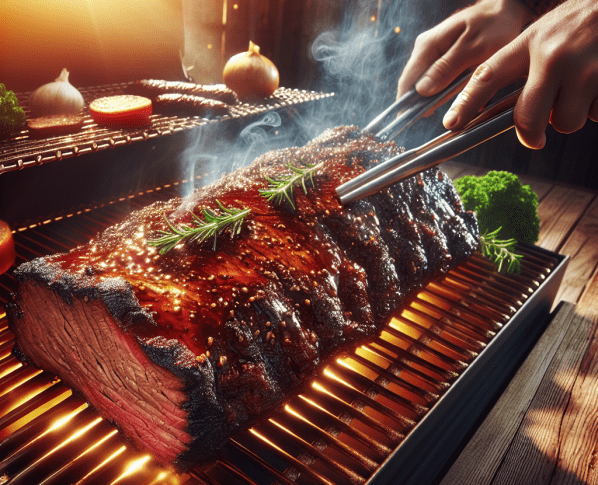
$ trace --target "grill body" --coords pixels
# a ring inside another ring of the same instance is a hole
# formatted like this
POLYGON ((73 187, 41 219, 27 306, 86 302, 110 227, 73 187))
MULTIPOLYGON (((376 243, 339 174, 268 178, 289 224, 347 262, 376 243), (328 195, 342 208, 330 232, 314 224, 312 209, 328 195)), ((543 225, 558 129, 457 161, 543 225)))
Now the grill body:
MULTIPOLYGON (((548 314, 568 260, 530 245, 519 247, 524 254, 522 275, 501 275, 480 255, 475 255, 441 280, 430 283, 410 304, 394 316, 378 337, 330 364, 303 393, 290 399, 274 416, 250 430, 230 440, 217 460, 182 477, 153 463, 149 457, 139 454, 101 417, 57 378, 20 362, 11 353, 15 340, 3 315, 0 319, 0 483, 67 483, 98 484, 115 483, 293 484, 430 483, 502 386, 543 327, 543 316, 548 314)), ((157 200, 175 196, 188 181, 171 184, 44 220, 15 232, 19 263, 44 254, 65 251, 125 217, 127 213, 157 200)), ((17 283, 7 274, 0 276, 0 302, 7 303, 17 283)))
MULTIPOLYGON (((277 413, 254 428, 230 440, 216 460, 180 476, 135 451, 114 426, 103 419, 55 376, 18 361, 11 353, 15 343, 2 306, 9 303, 17 281, 9 274, 0 275, 0 484, 235 484, 335 484, 430 483, 491 401, 541 331, 563 275, 568 259, 532 246, 520 246, 524 256, 521 275, 502 276, 481 256, 475 255, 440 280, 432 282, 401 311, 396 314, 378 336, 322 370, 319 377, 299 395, 289 399, 277 413)), ((88 116, 81 134, 42 140, 30 140, 26 132, 0 144, 0 217, 16 227, 17 264, 48 254, 66 251, 91 239, 96 233, 122 220, 128 213, 156 201, 174 197, 203 182, 203 172, 188 178, 172 160, 197 136, 222 140, 234 137, 244 126, 272 109, 289 118, 312 101, 322 102, 328 95, 283 89, 262 105, 239 105, 231 116, 216 120, 154 116, 151 127, 136 131, 108 130, 94 125, 88 116)), ((122 92, 126 84, 82 90, 86 100, 122 92)))

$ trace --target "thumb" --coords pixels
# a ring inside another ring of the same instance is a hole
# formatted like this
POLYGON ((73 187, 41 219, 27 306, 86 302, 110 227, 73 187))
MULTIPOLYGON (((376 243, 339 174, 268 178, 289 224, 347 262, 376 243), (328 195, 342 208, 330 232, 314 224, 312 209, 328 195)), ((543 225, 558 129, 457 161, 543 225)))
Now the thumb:
POLYGON ((529 70, 529 52, 525 41, 521 35, 498 51, 478 67, 465 87, 457 97, 443 118, 443 124, 447 129, 456 130, 460 129, 473 119, 498 90, 526 76, 529 70))

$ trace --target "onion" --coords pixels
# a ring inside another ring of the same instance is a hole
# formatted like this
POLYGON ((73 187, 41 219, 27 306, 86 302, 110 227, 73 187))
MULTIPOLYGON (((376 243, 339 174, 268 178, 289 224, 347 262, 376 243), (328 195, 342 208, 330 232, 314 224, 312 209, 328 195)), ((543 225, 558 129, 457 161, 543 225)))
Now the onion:
POLYGON ((35 117, 57 114, 77 114, 84 108, 84 100, 82 95, 76 88, 72 86, 68 80, 69 72, 65 67, 58 78, 53 82, 44 85, 36 89, 29 97, 29 105, 32 115, 35 117))
POLYGON ((279 73, 275 65, 267 58, 260 54, 260 48, 250 41, 248 51, 234 55, 229 60, 224 67, 223 76, 224 82, 226 86, 235 91, 241 100, 247 100, 270 97, 278 87, 279 83, 279 73))

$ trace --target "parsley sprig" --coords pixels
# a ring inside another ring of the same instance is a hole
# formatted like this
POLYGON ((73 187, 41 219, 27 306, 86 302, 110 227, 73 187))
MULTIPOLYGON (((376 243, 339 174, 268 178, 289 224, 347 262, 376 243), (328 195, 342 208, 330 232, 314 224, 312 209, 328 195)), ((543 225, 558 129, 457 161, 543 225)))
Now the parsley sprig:
POLYGON ((494 231, 484 234, 480 236, 481 249, 483 254, 493 260, 494 263, 498 265, 498 272, 501 272, 505 264, 507 273, 512 272, 519 274, 521 270, 521 264, 520 260, 523 256, 514 252, 517 241, 514 239, 502 240, 497 238, 501 229, 500 227, 494 231))
POLYGON ((160 230, 161 237, 147 242, 149 246, 157 247, 160 254, 165 254, 170 251, 182 241, 187 241, 191 242, 196 241, 200 243, 212 237, 214 237, 213 250, 216 251, 217 236, 227 230, 234 236, 240 233, 242 224, 244 220, 250 212, 250 209, 242 209, 231 207, 225 207, 218 199, 216 201, 220 209, 220 215, 207 208, 202 210, 204 220, 191 211, 194 225, 182 225, 177 228, 164 215, 164 219, 170 230, 160 230))
POLYGON ((269 189, 260 189, 259 192, 269 201, 273 201, 279 205, 286 199, 291 205, 294 210, 295 208, 293 197, 293 188, 295 184, 299 184, 303 189, 304 193, 307 194, 307 180, 314 186, 313 174, 316 170, 323 166, 324 161, 316 164, 305 163, 300 157, 297 161, 302 165, 297 167, 288 162, 287 166, 292 173, 279 175, 277 178, 265 177, 269 184, 269 189))

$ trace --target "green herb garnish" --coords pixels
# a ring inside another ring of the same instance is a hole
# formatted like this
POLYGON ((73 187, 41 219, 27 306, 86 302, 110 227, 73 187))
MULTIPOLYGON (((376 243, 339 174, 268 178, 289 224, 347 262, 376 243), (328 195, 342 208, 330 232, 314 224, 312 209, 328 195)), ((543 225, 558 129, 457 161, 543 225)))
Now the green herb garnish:
POLYGON ((10 136, 22 128, 26 121, 26 115, 24 110, 19 105, 18 99, 13 91, 6 89, 4 84, 0 83, 0 139, 10 136))
POLYGON ((269 189, 260 189, 259 192, 266 197, 268 201, 273 201, 279 205, 286 199, 295 210, 295 205, 293 199, 293 185, 300 184, 303 189, 305 194, 307 194, 307 188, 306 183, 308 179, 314 187, 313 177, 313 173, 325 163, 323 162, 316 164, 305 163, 300 157, 298 161, 303 166, 299 167, 295 166, 288 162, 287 166, 292 172, 286 175, 281 175, 274 179, 266 176, 266 179, 269 183, 269 189))
POLYGON ((502 227, 499 237, 506 240, 513 238, 522 243, 533 244, 537 242, 539 236, 540 222, 537 210, 538 204, 538 198, 529 185, 522 185, 517 175, 504 171, 491 171, 483 176, 463 176, 455 181, 455 187, 460 196, 466 210, 475 211, 481 234, 492 232, 498 227, 502 227))
POLYGON ((196 241, 200 243, 211 237, 214 238, 213 250, 216 250, 217 235, 227 230, 234 236, 239 234, 241 230, 241 226, 246 216, 250 213, 251 209, 240 209, 231 207, 227 208, 218 200, 216 201, 222 213, 217 214, 210 209, 203 209, 202 212, 205 220, 200 219, 195 213, 191 212, 193 218, 194 226, 183 225, 179 228, 176 227, 164 216, 166 223, 171 231, 160 230, 161 237, 154 240, 148 240, 147 244, 150 246, 159 247, 159 254, 166 254, 182 241, 186 241, 191 242, 196 241))
POLYGON ((498 271, 500 273, 506 263, 506 272, 514 272, 519 274, 521 270, 521 265, 520 260, 523 256, 514 252, 517 241, 513 239, 502 240, 497 237, 501 230, 500 226, 497 230, 487 233, 480 236, 481 250, 484 255, 492 259, 494 263, 498 265, 498 271))

